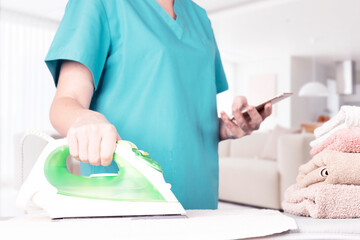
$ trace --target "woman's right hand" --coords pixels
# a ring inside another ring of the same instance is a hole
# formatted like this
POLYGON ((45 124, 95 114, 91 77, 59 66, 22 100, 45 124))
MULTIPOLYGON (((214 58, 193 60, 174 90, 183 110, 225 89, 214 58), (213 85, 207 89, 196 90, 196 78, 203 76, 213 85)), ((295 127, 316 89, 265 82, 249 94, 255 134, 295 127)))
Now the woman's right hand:
POLYGON ((115 127, 100 113, 92 111, 77 118, 75 121, 70 127, 67 134, 68 143, 71 156, 85 163, 89 163, 96 166, 102 165, 103 166, 107 166, 111 163, 116 146, 116 141, 120 139, 120 137, 115 127))
POLYGON ((89 110, 90 103, 94 92, 94 81, 91 71, 84 65, 78 62, 70 61, 62 61, 60 75, 56 93, 50 111, 50 120, 55 129, 62 135, 67 137, 69 146, 70 154, 74 157, 84 162, 94 165, 100 165, 107 166, 111 163, 116 146, 116 141, 120 139, 116 129, 103 115, 95 111, 89 110))

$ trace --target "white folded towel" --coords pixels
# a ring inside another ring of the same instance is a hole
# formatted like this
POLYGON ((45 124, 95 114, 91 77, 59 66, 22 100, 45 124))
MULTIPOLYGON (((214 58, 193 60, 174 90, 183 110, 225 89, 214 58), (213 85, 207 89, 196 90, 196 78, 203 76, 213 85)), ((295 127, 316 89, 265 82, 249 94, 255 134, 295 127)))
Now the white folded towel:
POLYGON ((316 138, 318 138, 328 133, 335 128, 339 127, 340 125, 345 124, 346 129, 347 128, 360 127, 360 107, 344 105, 345 106, 342 106, 340 110, 333 118, 326 122, 320 127, 316 129, 315 128, 314 134, 316 138))
POLYGON ((326 139, 339 130, 347 128, 350 128, 344 123, 340 125, 339 125, 331 130, 325 134, 318 137, 314 140, 310 142, 310 146, 313 148, 318 145, 322 144, 326 139))

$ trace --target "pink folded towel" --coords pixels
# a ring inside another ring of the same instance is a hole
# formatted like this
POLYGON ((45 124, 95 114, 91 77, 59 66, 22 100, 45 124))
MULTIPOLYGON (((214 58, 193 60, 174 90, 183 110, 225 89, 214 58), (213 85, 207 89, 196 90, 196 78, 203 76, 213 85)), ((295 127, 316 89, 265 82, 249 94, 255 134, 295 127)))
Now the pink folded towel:
POLYGON ((360 186, 348 185, 339 185, 333 184, 317 183, 306 188, 302 188, 296 184, 289 187, 285 193, 285 198, 282 204, 284 211, 293 214, 303 216, 309 216, 315 218, 356 218, 360 217, 360 186))
POLYGON ((298 185, 301 187, 306 187, 313 184, 324 181, 330 184, 349 184, 360 185, 360 153, 347 153, 335 151, 325 150, 318 154, 313 157, 313 159, 299 168, 299 173, 296 180, 298 185))
POLYGON ((342 152, 346 152, 359 153, 360 151, 360 128, 355 128, 351 129, 342 129, 337 131, 329 137, 322 143, 317 145, 311 149, 310 153, 313 157, 314 156, 324 150, 332 150, 342 152))

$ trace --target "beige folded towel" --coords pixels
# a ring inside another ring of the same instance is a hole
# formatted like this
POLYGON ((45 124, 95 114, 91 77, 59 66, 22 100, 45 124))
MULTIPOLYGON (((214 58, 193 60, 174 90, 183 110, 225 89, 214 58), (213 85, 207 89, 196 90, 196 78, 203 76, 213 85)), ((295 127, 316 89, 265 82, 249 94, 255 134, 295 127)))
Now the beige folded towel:
POLYGON ((360 186, 348 185, 326 184, 325 182, 314 184, 306 188, 302 188, 296 184, 288 188, 285 193, 285 197, 282 206, 285 212, 302 216, 310 216, 314 218, 355 218, 360 217, 360 186))
POLYGON ((360 185, 360 153, 347 153, 335 151, 328 150, 324 150, 318 154, 313 157, 313 159, 299 168, 299 173, 297 178, 297 182, 300 187, 306 187, 312 184, 325 181, 326 183, 333 184, 349 184, 360 185))

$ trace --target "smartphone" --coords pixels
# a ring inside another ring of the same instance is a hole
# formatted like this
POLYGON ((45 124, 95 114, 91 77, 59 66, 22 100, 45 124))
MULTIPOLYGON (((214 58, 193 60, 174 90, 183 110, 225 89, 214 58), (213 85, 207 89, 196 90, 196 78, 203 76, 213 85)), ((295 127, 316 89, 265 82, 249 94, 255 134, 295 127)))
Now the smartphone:
MULTIPOLYGON (((281 94, 276 96, 270 99, 255 107, 258 112, 260 113, 264 110, 264 106, 268 103, 270 103, 274 104, 293 95, 293 93, 283 93, 281 94)), ((243 116, 244 116, 245 120, 250 120, 250 117, 247 111, 248 110, 246 110, 242 112, 243 116)), ((234 120, 234 117, 232 117, 231 120, 234 120)))

